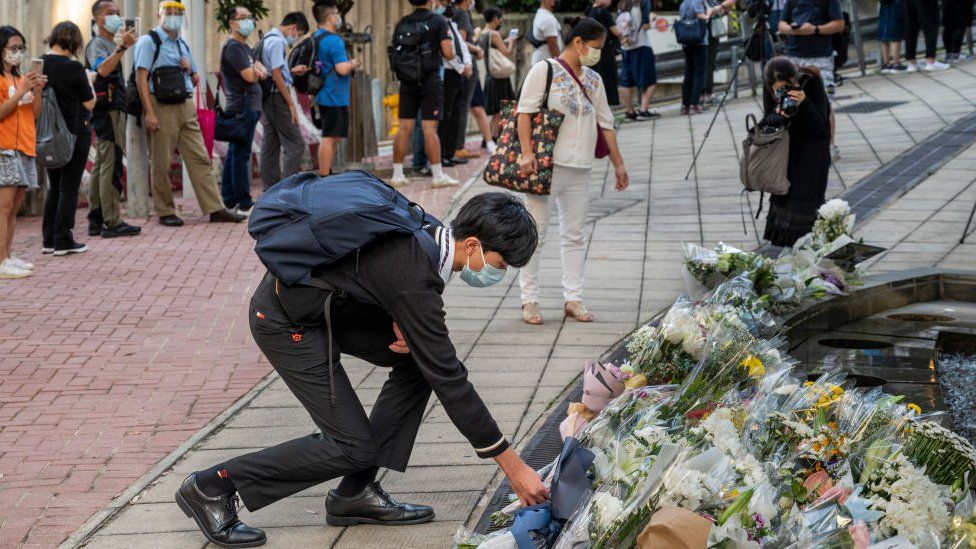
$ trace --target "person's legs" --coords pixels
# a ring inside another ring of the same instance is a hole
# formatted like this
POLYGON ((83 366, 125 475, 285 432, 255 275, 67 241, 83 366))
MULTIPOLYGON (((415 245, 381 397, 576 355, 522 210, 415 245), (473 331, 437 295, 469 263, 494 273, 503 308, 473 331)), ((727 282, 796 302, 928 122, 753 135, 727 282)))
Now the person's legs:
POLYGON ((640 103, 642 112, 647 112, 650 108, 650 103, 653 97, 657 85, 650 85, 642 91, 640 103))
POLYGON ((891 41, 880 41, 881 64, 883 69, 892 63, 891 58, 890 49, 891 51, 891 41))
POLYGON ((47 174, 48 186, 43 207, 42 226, 42 244, 44 248, 55 248, 55 229, 62 185, 61 184, 63 176, 63 166, 62 168, 46 169, 47 174))
POLYGON ((188 100, 181 108, 181 125, 177 143, 200 207, 205 216, 223 209, 219 194, 219 186, 212 173, 210 158, 206 150, 193 102, 188 100))
POLYGON ((109 116, 112 127, 112 139, 107 142, 99 142, 99 156, 104 155, 103 171, 97 181, 92 173, 92 187, 97 186, 100 195, 101 213, 105 225, 110 228, 118 226, 122 221, 120 204, 122 183, 124 150, 126 126, 126 115, 121 112, 111 112, 109 116))
POLYGON ((622 53, 622 61, 620 69, 620 75, 619 84, 621 88, 621 101, 627 114, 634 115, 634 97, 637 92, 637 83, 633 65, 636 50, 624 50, 622 53))
POLYGON ((150 97, 160 124, 158 130, 154 132, 147 132, 147 137, 151 174, 152 192, 155 212, 158 218, 175 215, 176 211, 173 196, 169 170, 172 157, 180 138, 180 128, 182 124, 182 107, 178 105, 164 105, 157 102, 154 97, 150 97))
POLYGON ((16 200, 19 189, 26 187, 6 186, 0 186, 0 263, 11 255, 11 249, 17 211, 16 200))
POLYGON ((321 137, 318 153, 319 173, 323 176, 328 176, 331 172, 332 167, 340 138, 334 137, 321 137))
POLYGON ((486 144, 493 142, 493 138, 490 127, 490 122, 484 107, 482 106, 471 106, 471 113, 474 117, 481 133, 486 144))
POLYGON ((276 101, 281 98, 278 93, 274 93, 262 100, 262 116, 261 123, 263 131, 263 136, 259 162, 259 173, 261 178, 263 191, 282 179, 281 166, 282 141, 279 134, 279 128, 283 122, 280 118, 283 114, 287 116, 290 124, 290 113, 286 107, 284 113, 280 112, 276 101))
MULTIPOLYGON (((521 291, 521 300, 523 304, 538 303, 540 298, 540 291, 538 277, 540 258, 545 241, 549 222, 550 209, 549 204, 549 196, 544 196, 525 194, 525 206, 536 223, 538 229, 539 241, 536 249, 530 261, 519 271, 519 280, 521 291)), ((557 187, 552 188, 558 199, 557 187)))
POLYGON ((916 61, 918 36, 921 27, 920 20, 919 7, 920 0, 904 0, 905 18, 905 55, 906 61, 913 65, 916 61))
POLYGON ((691 99, 694 105, 700 106, 701 102, 701 92, 704 86, 707 69, 707 45, 693 46, 693 52, 694 86, 691 92, 691 99))
POLYGON ((703 93, 709 100, 713 94, 714 82, 714 75, 717 68, 716 64, 720 39, 710 35, 707 47, 707 66, 705 79, 703 89, 703 93))
POLYGON ((236 195, 234 179, 236 170, 234 165, 237 157, 237 150, 240 145, 235 142, 228 142, 227 147, 227 152, 222 165, 220 190, 224 208, 233 209, 237 207, 236 195))
POLYGON ((246 132, 244 138, 238 145, 235 151, 233 180, 235 189, 235 198, 240 209, 249 210, 253 205, 253 200, 250 193, 252 178, 252 171, 251 160, 255 131, 261 115, 259 111, 248 111, 244 114, 247 118, 246 132))
POLYGON ((470 77, 464 79, 460 101, 460 107, 456 126, 458 131, 455 136, 456 152, 460 152, 464 150, 469 120, 469 115, 471 108, 471 102, 474 96, 478 75, 477 73, 473 73, 470 77))
POLYGON ((424 141, 424 150, 428 158, 431 165, 441 165, 440 142, 438 134, 439 121, 435 120, 422 120, 422 129, 424 141))
POLYGON ((444 95, 443 114, 438 126, 437 132, 442 159, 452 160, 456 150, 457 132, 457 124, 461 107, 463 78, 456 71, 446 70, 444 76, 444 95))
POLYGON ((655 91, 657 79, 656 68, 656 58, 652 48, 647 47, 641 48, 640 65, 641 83, 640 110, 645 113, 649 112, 651 100, 655 91))
POLYGON ((925 39, 925 56, 929 62, 935 62, 938 41, 939 21, 938 0, 919 0, 918 13, 925 39))
POLYGON ((694 88, 695 82, 695 69, 694 64, 695 58, 693 46, 682 46, 684 61, 684 71, 682 85, 682 104, 685 109, 697 103, 697 101, 693 101, 694 88))
POLYGON ((89 225, 89 235, 93 236, 99 234, 104 221, 101 206, 101 182, 104 172, 111 171, 108 155, 112 155, 112 164, 114 164, 114 143, 109 142, 104 135, 99 136, 96 128, 96 136, 97 142, 95 143, 96 157, 91 170, 88 196, 89 210, 87 217, 89 225))
MULTIPOLYGON (((279 117, 276 127, 276 134, 281 143, 283 161, 281 179, 287 178, 302 171, 302 163, 306 150, 306 144, 301 127, 297 124, 292 123, 287 105, 284 98, 274 95, 276 108, 278 111, 283 113, 284 118, 279 117)), ((271 181, 269 185, 274 185, 278 181, 271 181)))
POLYGON ((564 292, 564 301, 569 302, 583 300, 585 245, 584 229, 588 212, 589 196, 590 170, 569 169, 555 166, 553 178, 559 181, 562 191, 556 199, 559 216, 561 243, 561 255, 563 271, 562 281, 564 292))
POLYGON ((55 251, 68 249, 75 244, 72 233, 75 223, 75 216, 77 209, 78 195, 84 170, 86 165, 91 145, 91 134, 88 132, 77 135, 73 155, 67 164, 60 171, 60 191, 58 196, 56 213, 53 230, 53 239, 55 251))
POLYGON ((422 120, 421 113, 418 111, 416 118, 416 124, 411 134, 412 165, 416 171, 427 166, 429 162, 424 147, 424 141, 422 127, 422 120))

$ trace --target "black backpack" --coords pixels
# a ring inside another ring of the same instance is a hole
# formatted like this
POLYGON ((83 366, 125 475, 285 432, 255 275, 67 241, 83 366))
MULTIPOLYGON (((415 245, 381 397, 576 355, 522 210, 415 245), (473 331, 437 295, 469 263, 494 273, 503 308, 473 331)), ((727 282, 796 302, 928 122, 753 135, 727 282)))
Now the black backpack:
POLYGON ((88 70, 97 73, 93 83, 93 89, 96 99, 96 103, 93 109, 93 113, 101 113, 120 108, 124 110, 127 102, 125 80, 122 74, 122 66, 121 62, 109 77, 102 77, 89 62, 89 51, 96 40, 91 40, 85 48, 85 65, 88 70), (118 100, 121 95, 121 101, 118 100))
POLYGON ((423 18, 406 17, 396 26, 392 43, 388 48, 388 55, 389 65, 400 82, 419 82, 425 73, 432 68, 433 52, 426 40, 429 30, 428 22, 433 15, 432 13, 423 18))
POLYGON ((324 31, 317 38, 313 35, 305 39, 292 49, 288 57, 289 68, 293 70, 296 66, 303 65, 309 67, 309 71, 302 75, 293 75, 293 87, 297 92, 315 96, 322 88, 322 77, 315 73, 315 64, 320 43, 329 33, 324 31))

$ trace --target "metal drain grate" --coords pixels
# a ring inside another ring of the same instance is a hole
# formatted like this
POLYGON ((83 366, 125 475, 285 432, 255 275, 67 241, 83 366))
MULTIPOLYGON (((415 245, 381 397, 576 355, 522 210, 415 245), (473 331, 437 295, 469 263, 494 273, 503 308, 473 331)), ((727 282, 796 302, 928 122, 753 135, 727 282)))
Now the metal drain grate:
POLYGON ((907 101, 863 101, 848 105, 835 109, 835 113, 848 113, 867 114, 889 109, 893 107, 908 103, 907 101))

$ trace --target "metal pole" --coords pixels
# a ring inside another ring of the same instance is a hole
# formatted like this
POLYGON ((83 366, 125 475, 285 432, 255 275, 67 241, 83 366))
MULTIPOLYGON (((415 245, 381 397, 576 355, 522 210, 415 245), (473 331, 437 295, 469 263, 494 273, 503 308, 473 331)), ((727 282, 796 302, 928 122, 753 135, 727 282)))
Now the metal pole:
POLYGON ((860 27, 859 17, 857 9, 857 0, 850 0, 850 5, 851 23, 852 27, 851 31, 854 38, 858 63, 862 76, 866 76, 866 64, 864 46, 861 34, 860 27))
MULTIPOLYGON (((127 191, 127 214, 133 217, 146 218, 150 215, 149 206, 148 161, 147 154, 148 150, 144 128, 137 124, 137 119, 132 116, 127 116, 126 133, 126 153, 127 167, 126 171, 127 191)), ((137 0, 124 0, 124 12, 129 19, 139 16, 139 4, 137 0)), ((133 54, 127 54, 123 59, 125 74, 130 74, 133 69, 133 54)), ((143 33, 153 26, 153 21, 143 21, 143 33)), ((128 93, 136 93, 136 90, 128 90, 128 93)))
MULTIPOLYGON (((200 78, 200 88, 194 93, 205 93, 207 86, 206 47, 206 27, 207 19, 206 4, 204 0, 189 0, 187 8, 187 22, 190 29, 183 29, 200 78)), ((183 198, 189 200, 195 200, 195 195, 185 163, 181 161, 183 168, 183 198)))
POLYGON ((730 85, 732 97, 738 99, 738 79, 736 74, 739 64, 735 62, 739 58, 738 45, 733 45, 730 52, 731 56, 730 61, 730 71, 734 71, 730 75, 730 85))

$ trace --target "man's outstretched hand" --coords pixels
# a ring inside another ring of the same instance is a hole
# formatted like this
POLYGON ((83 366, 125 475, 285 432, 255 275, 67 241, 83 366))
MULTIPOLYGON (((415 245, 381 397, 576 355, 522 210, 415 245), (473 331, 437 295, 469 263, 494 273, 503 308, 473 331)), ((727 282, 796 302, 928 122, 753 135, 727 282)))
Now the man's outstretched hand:
POLYGON ((507 477, 511 488, 523 506, 529 506, 544 503, 549 497, 549 491, 544 485, 537 472, 527 465, 512 449, 508 448, 501 454, 494 458, 507 477))
POLYGON ((393 326, 394 333, 397 339, 396 341, 389 345, 390 350, 395 353, 402 354, 409 354, 409 349, 397 324, 394 321, 393 326))

